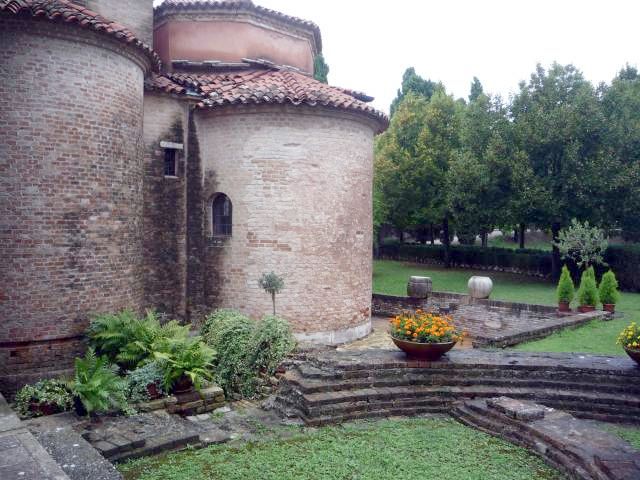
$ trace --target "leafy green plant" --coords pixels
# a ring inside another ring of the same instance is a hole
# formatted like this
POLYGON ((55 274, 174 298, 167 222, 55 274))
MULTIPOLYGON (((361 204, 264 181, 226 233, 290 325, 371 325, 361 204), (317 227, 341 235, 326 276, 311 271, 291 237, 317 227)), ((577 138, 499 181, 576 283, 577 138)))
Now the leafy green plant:
POLYGON ((68 410, 72 407, 73 399, 71 394, 64 381, 55 379, 45 379, 33 384, 26 385, 17 392, 15 399, 15 406, 22 417, 33 417, 40 416, 42 412, 32 410, 30 407, 32 403, 37 404, 46 404, 52 407, 58 412, 68 410))
POLYGON ((273 307, 273 315, 276 316, 276 301, 275 303, 276 294, 280 292, 284 289, 284 281, 283 277, 278 275, 272 271, 273 272, 268 273, 264 273, 259 280, 259 284, 265 291, 271 295, 273 307))
POLYGON ((604 304, 615 304, 619 301, 620 295, 618 289, 618 284, 614 271, 610 270, 603 274, 599 288, 599 295, 600 301, 604 304))
POLYGON ((608 246, 608 242, 602 229, 589 225, 589 222, 582 223, 573 218, 570 226, 560 231, 558 239, 554 244, 559 250, 562 257, 571 259, 579 266, 585 268, 594 265, 605 264, 603 256, 608 246))
POLYGON ((221 309, 214 312, 205 319, 203 329, 205 341, 216 351, 217 355, 215 363, 215 379, 224 390, 226 394, 237 393, 247 396, 253 395, 255 391, 257 373, 252 364, 252 340, 255 327, 255 322, 236 311, 232 310, 221 309))
POLYGON ((215 357, 215 350, 204 343, 201 338, 197 337, 190 337, 176 341, 169 338, 158 351, 154 352, 154 357, 158 360, 163 373, 163 383, 166 390, 170 391, 177 381, 184 376, 188 377, 198 391, 201 388, 203 381, 212 379, 212 363, 215 357))
POLYGON ((90 415, 115 409, 126 409, 125 389, 127 381, 117 375, 118 367, 109 363, 108 357, 97 356, 93 348, 89 348, 83 358, 75 358, 75 375, 71 385, 71 390, 79 399, 86 410, 90 415))
POLYGON ((147 311, 145 317, 139 319, 130 311, 126 310, 116 314, 105 314, 97 316, 91 323, 87 332, 91 344, 95 349, 98 355, 106 355, 111 362, 115 362, 124 369, 132 369, 153 356, 155 345, 161 343, 167 339, 185 339, 189 331, 189 326, 181 326, 177 321, 171 321, 161 326, 158 315, 152 311, 147 311))
POLYGON ((165 392, 163 386, 163 371, 160 364, 156 361, 152 361, 128 373, 126 377, 127 383, 127 397, 130 402, 135 403, 145 402, 150 399, 147 385, 154 384, 159 394, 164 396, 165 392))
POLYGON ((251 361, 255 369, 266 371, 269 375, 273 374, 278 366, 282 361, 293 349, 296 343, 292 333, 290 325, 286 320, 273 316, 266 316, 260 321, 255 329, 251 340, 250 347, 252 351, 252 357, 251 361))
POLYGON ((571 303, 575 295, 575 287, 568 268, 564 264, 562 271, 558 284, 557 289, 557 297, 559 302, 571 303))
POLYGON ((592 269, 587 269, 582 273, 578 296, 579 302, 581 306, 595 306, 598 302, 598 290, 596 285, 595 276, 592 269))

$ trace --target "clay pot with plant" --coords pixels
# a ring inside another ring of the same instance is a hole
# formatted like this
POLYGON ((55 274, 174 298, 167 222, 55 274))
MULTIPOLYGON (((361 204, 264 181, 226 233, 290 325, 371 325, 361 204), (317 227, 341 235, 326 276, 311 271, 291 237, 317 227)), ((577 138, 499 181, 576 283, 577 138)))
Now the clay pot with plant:
POLYGON ((595 278, 595 273, 592 266, 584 271, 581 277, 580 287, 578 291, 579 309, 580 313, 585 313, 594 311, 598 302, 598 291, 595 278))
POLYGON ((610 270, 603 275, 599 288, 599 297, 600 301, 603 305, 603 310, 611 313, 615 313, 615 304, 619 301, 620 295, 618 289, 618 283, 613 271, 610 270))
POLYGON ((570 312, 570 305, 575 295, 575 287, 569 271, 566 265, 564 264, 557 288, 558 310, 560 312, 570 312))
POLYGON ((448 351, 462 338, 462 334, 457 331, 450 317, 419 310, 412 312, 404 312, 390 320, 390 335, 392 340, 397 347, 404 351, 408 358, 412 358, 433 361, 437 360, 448 351))
POLYGON ((629 357, 637 363, 640 364, 640 328, 634 321, 626 327, 623 330, 618 336, 617 343, 622 346, 629 357))

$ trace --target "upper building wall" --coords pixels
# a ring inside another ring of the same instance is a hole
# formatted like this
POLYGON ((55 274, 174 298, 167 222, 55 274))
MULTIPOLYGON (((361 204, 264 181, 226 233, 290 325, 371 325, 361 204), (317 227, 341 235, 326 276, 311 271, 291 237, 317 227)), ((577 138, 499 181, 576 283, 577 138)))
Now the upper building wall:
POLYGON ((142 41, 152 47, 153 37, 153 0, 76 0, 75 3, 83 5, 108 19, 121 24, 130 30, 142 41))
POLYGON ((210 61, 239 62, 244 58, 265 59, 280 65, 289 65, 310 73, 313 72, 314 57, 321 49, 319 28, 312 23, 256 6, 249 1, 230 2, 167 2, 156 9, 154 37, 154 47, 161 58, 165 67, 171 71, 171 62, 177 60, 186 60, 196 62, 210 61))

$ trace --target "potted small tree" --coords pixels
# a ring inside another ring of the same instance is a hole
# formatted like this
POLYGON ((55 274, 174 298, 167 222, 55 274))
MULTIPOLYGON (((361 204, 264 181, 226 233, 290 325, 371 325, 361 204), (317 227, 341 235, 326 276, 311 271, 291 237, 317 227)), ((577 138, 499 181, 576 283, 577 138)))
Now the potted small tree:
POLYGON ((619 301, 618 283, 615 275, 611 269, 602 276, 599 291, 599 296, 600 300, 603 305, 603 310, 611 313, 615 313, 615 304, 619 301))
POLYGON ((595 307, 598 302, 598 291, 595 279, 595 274, 592 267, 584 271, 581 277, 580 287, 578 291, 579 311, 583 313, 594 311, 595 307))
POLYGON ((575 295, 575 287, 569 271, 566 265, 564 264, 557 288, 558 308, 559 312, 570 312, 570 304, 575 295))
POLYGON ((276 301, 275 303, 276 294, 283 290, 284 286, 284 281, 283 277, 278 275, 272 271, 273 272, 268 273, 264 273, 259 280, 259 284, 265 291, 271 295, 273 307, 273 315, 276 316, 276 301))

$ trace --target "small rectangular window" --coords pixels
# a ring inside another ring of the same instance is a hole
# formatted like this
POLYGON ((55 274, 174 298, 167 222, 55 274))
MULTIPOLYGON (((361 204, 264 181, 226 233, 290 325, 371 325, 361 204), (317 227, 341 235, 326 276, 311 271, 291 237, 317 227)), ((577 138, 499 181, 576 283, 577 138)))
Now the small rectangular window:
POLYGON ((176 150, 171 148, 164 148, 164 175, 173 177, 177 176, 176 154, 176 150))

